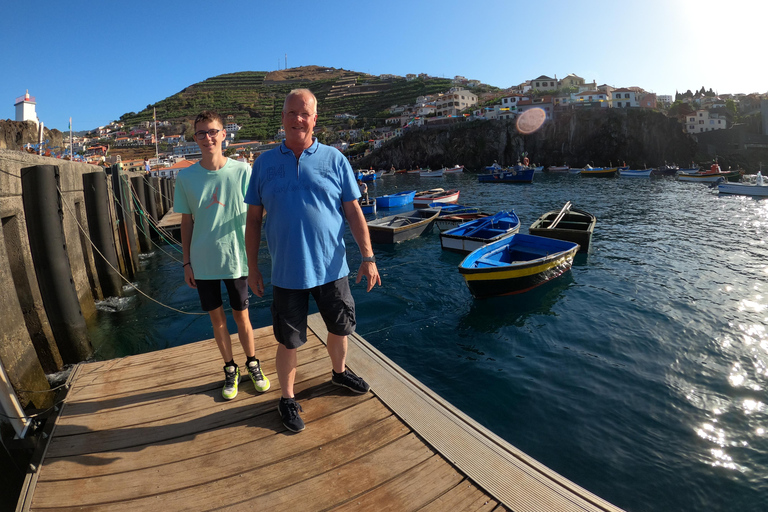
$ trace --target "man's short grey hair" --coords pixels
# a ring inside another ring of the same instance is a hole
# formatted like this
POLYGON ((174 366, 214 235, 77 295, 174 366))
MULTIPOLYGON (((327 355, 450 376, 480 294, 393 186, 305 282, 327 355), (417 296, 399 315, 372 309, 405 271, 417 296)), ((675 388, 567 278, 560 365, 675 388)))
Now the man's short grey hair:
POLYGON ((285 99, 282 112, 285 112, 288 100, 291 96, 300 95, 305 95, 309 96, 312 100, 314 104, 314 108, 315 112, 313 113, 317 114, 317 104, 318 106, 317 98, 311 90, 304 88, 294 89, 289 92, 285 99))

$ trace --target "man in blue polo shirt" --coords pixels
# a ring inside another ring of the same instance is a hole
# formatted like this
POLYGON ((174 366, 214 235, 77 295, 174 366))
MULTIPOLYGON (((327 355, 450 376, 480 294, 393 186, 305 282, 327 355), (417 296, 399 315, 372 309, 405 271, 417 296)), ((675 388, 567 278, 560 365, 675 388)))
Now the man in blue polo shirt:
POLYGON ((287 429, 297 433, 305 428, 299 413, 302 407, 293 399, 297 364, 297 349, 306 342, 308 298, 312 295, 328 329, 327 348, 333 367, 331 382, 357 393, 366 393, 369 387, 366 381, 346 370, 347 336, 355 331, 355 304, 349 288, 344 233, 346 220, 363 257, 357 275, 357 284, 365 275, 368 292, 381 281, 376 265, 366 222, 357 200, 360 196, 354 173, 347 159, 336 149, 319 143, 312 135, 317 119, 317 99, 307 88, 290 91, 285 101, 281 118, 287 135, 282 145, 263 154, 255 161, 245 200, 249 205, 246 224, 246 245, 249 268, 249 286, 261 298, 264 292, 263 278, 258 268, 258 255, 264 211, 268 212, 264 229, 272 261, 273 302, 272 309, 274 334, 278 342, 276 368, 282 392, 278 410, 287 429))

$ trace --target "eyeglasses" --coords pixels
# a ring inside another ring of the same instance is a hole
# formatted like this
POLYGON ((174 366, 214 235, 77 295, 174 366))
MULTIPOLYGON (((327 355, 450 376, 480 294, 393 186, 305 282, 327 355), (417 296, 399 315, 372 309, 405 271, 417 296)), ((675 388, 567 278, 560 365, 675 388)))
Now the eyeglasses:
POLYGON ((308 119, 315 115, 314 113, 287 111, 289 112, 285 112, 285 115, 290 118, 298 118, 300 117, 304 119, 308 119))
POLYGON ((203 130, 195 132, 195 138, 199 140, 205 140, 206 136, 210 136, 212 138, 216 137, 219 132, 223 130, 220 129, 210 129, 206 131, 203 131, 203 130))

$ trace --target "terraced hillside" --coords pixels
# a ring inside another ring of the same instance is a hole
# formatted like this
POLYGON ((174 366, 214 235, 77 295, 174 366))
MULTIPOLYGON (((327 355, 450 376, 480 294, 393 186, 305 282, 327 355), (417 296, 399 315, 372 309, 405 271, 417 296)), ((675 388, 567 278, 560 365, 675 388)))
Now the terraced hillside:
POLYGON ((388 108, 396 104, 413 104, 419 95, 444 92, 451 87, 451 80, 436 78, 408 81, 401 79, 384 79, 374 76, 341 69, 309 66, 273 72, 241 72, 216 76, 191 86, 138 112, 123 115, 120 119, 130 125, 152 119, 152 107, 156 108, 158 119, 176 122, 193 119, 203 109, 214 109, 225 117, 231 114, 242 127, 238 137, 246 139, 263 139, 272 137, 281 128, 280 114, 285 96, 293 88, 308 88, 317 95, 319 103, 319 113, 318 126, 328 126, 338 123, 333 115, 341 113, 355 114, 370 121, 389 117, 388 108))

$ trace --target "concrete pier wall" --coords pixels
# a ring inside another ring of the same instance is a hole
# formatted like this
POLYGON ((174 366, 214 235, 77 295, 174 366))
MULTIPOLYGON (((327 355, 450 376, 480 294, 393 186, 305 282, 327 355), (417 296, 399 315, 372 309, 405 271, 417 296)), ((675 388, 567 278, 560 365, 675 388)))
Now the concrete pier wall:
MULTIPOLYGON (((92 350, 86 339, 86 347, 61 346, 61 333, 54 332, 51 321, 57 311, 47 311, 41 290, 46 290, 45 283, 40 283, 40 269, 36 269, 29 239, 38 234, 30 231, 25 211, 23 179, 24 173, 40 169, 35 166, 54 166, 45 169, 55 174, 57 188, 51 197, 56 200, 64 241, 65 258, 69 259, 70 279, 83 320, 89 320, 96 312, 94 301, 104 298, 94 258, 102 258, 92 249, 88 224, 83 181, 84 174, 105 172, 101 167, 82 163, 50 158, 13 150, 0 150, 0 312, 0 359, 23 406, 44 407, 50 400, 50 393, 38 393, 49 388, 45 375, 60 370, 73 357, 81 360, 89 356, 92 350)), ((110 182, 109 195, 114 206, 114 196, 110 182)), ((110 215, 114 226, 115 211, 113 207, 110 215)), ((137 245, 135 238, 122 241, 137 245)), ((129 231, 135 237, 135 228, 129 231)), ((119 243, 117 238, 110 243, 119 243)))

